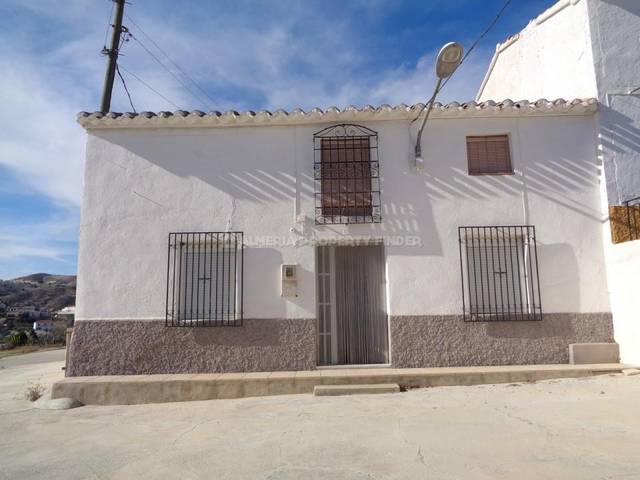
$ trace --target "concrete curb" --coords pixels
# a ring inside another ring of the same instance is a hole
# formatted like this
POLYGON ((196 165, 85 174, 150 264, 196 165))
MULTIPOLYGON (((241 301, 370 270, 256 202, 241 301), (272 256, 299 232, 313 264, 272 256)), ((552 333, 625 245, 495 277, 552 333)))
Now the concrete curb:
POLYGON ((630 366, 619 364, 595 364, 591 365, 540 365, 401 369, 385 368, 332 369, 292 372, 267 372, 207 374, 143 375, 82 377, 68 377, 54 384, 52 388, 52 399, 70 397, 86 405, 116 405, 158 403, 237 398, 259 396, 312 393, 316 385, 398 384, 403 388, 409 388, 525 382, 561 378, 578 378, 610 373, 619 373, 630 366))
POLYGON ((383 394, 396 393, 400 392, 400 388, 398 384, 374 384, 372 385, 367 384, 363 385, 316 385, 313 392, 314 396, 337 396, 350 395, 373 394, 383 394))

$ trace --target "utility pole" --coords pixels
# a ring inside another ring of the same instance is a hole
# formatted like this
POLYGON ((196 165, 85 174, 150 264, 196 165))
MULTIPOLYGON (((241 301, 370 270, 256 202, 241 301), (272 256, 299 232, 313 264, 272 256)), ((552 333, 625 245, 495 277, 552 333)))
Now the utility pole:
POLYGON ((113 85, 116 71, 116 66, 121 35, 123 30, 122 23, 124 12, 125 0, 113 0, 116 4, 116 11, 115 22, 113 26, 113 30, 110 49, 104 51, 108 57, 108 62, 101 102, 101 113, 107 113, 110 109, 113 85))

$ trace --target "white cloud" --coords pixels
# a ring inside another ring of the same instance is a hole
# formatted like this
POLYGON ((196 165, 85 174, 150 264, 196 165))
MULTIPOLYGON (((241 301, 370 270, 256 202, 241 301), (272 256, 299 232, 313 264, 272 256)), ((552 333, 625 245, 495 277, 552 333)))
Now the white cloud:
POLYGON ((41 73, 34 65, 19 59, 3 57, 0 61, 0 68, 3 74, 0 84, 0 102, 3 106, 0 115, 3 130, 0 139, 0 164, 13 170, 18 178, 33 190, 46 195, 58 202, 69 205, 79 206, 82 184, 83 144, 83 136, 80 128, 73 123, 75 96, 71 91, 61 96, 59 91, 46 82, 41 73))
MULTIPOLYGON (((202 9, 202 19, 191 9, 174 7, 170 14, 153 2, 142 2, 128 7, 129 14, 215 99, 209 102, 216 109, 304 108, 371 104, 424 102, 435 86, 433 67, 436 51, 429 51, 415 63, 384 69, 371 67, 371 58, 377 54, 355 31, 353 22, 372 21, 382 15, 383 8, 371 6, 371 0, 361 0, 345 6, 344 16, 336 16, 321 5, 300 2, 272 3, 259 15, 254 15, 255 2, 233 4, 231 8, 202 9)), ((7 167, 23 185, 2 185, 2 194, 9 195, 9 189, 44 195, 57 206, 57 213, 43 222, 0 225, 1 276, 17 276, 46 265, 65 270, 74 260, 81 199, 85 134, 74 120, 79 110, 97 110, 106 61, 98 52, 103 44, 110 2, 66 1, 63 9, 55 3, 36 0, 6 0, 5 6, 28 13, 29 28, 4 29, 0 34, 0 125, 0 167, 7 167)), ((183 109, 206 109, 133 40, 124 46, 120 63, 132 71, 183 109)), ((479 48, 461 68, 439 97, 441 101, 473 99, 491 54, 479 48)), ((137 110, 172 110, 176 108, 123 71, 137 110)), ((130 111, 130 106, 117 76, 111 110, 130 111)), ((135 35, 151 49, 151 43, 128 19, 124 19, 135 35)))
POLYGON ((13 278, 38 271, 53 269, 53 273, 58 273, 61 269, 66 273, 74 273, 76 254, 76 241, 78 225, 78 218, 77 211, 69 211, 61 210, 43 222, 25 222, 0 225, 0 242, 4 245, 0 252, 0 278, 13 278))

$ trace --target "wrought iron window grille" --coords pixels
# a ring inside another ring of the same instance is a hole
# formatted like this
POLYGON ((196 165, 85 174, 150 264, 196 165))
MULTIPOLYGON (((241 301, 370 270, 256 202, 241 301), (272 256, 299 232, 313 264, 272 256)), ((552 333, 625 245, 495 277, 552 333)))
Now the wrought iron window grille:
POLYGON ((166 305, 166 326, 198 327, 219 326, 241 326, 243 319, 243 232, 177 232, 169 234, 168 247, 166 305))
POLYGON ((315 195, 315 224, 336 224, 377 223, 381 222, 380 182, 379 171, 378 134, 367 127, 351 124, 341 124, 328 127, 314 134, 314 173, 315 195))
POLYGON ((467 322, 512 321, 523 321, 542 320, 542 313, 535 227, 525 224, 524 226, 463 226, 458 228, 463 309, 463 319, 467 322))

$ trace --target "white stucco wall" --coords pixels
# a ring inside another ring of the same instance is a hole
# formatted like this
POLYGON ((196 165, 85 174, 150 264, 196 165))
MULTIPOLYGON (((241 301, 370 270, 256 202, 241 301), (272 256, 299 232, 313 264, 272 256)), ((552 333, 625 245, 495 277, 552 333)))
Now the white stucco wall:
MULTIPOLYGON (((606 178, 606 193, 609 204, 619 204, 631 198, 640 196, 640 90, 634 95, 628 93, 640 86, 640 50, 637 46, 640 40, 640 2, 633 0, 588 0, 588 5, 598 88, 598 97, 602 106, 596 117, 599 130, 599 148, 606 178)), ((637 280, 640 276, 640 240, 616 245, 610 242, 608 223, 605 227, 605 244, 607 273, 614 324, 614 336, 620 345, 622 361, 640 365, 640 295, 638 295, 637 280)))
POLYGON ((640 86, 640 5, 637 0, 588 0, 588 5, 591 27, 596 77, 598 86, 598 99, 603 106, 598 113, 599 132, 601 137, 602 156, 607 180, 607 192, 610 204, 618 204, 630 198, 640 196, 640 89, 634 96, 628 93, 640 86))
MULTIPOLYGON (((499 48, 478 94, 479 100, 510 98, 554 98, 597 97, 601 105, 596 116, 599 158, 602 165, 606 188, 602 190, 604 213, 609 205, 616 205, 640 195, 640 90, 634 94, 629 93, 640 85, 640 1, 634 0, 561 0, 527 26, 514 42, 505 42, 503 49, 499 48)), ((640 272, 640 253, 637 241, 627 245, 613 245, 610 240, 610 228, 607 220, 604 226, 604 243, 609 291, 611 298, 615 337, 620 345, 622 361, 640 363, 640 332, 638 316, 640 309, 640 298, 633 286, 640 272)))
POLYGON ((563 98, 568 99, 597 97, 597 92, 589 24, 586 0, 562 0, 530 22, 528 26, 516 36, 498 46, 485 80, 479 90, 477 96, 478 101, 511 99, 516 100, 536 100, 542 98, 552 99, 563 98))
POLYGON ((415 174, 411 165, 413 134, 407 121, 384 121, 367 123, 379 136, 383 220, 381 224, 338 226, 315 226, 313 208, 313 134, 326 125, 161 129, 108 129, 89 132, 84 199, 80 239, 77 319, 164 318, 167 240, 168 232, 242 230, 250 246, 245 250, 245 318, 316 317, 314 247, 294 242, 328 237, 339 241, 355 236, 420 238, 421 246, 390 245, 386 247, 390 315, 461 314, 458 225, 534 224, 537 230, 543 312, 609 312, 602 244, 602 218, 599 200, 599 171, 596 163, 593 116, 559 117, 433 119, 423 136, 424 172, 415 174), (467 175, 465 135, 503 133, 510 135, 515 176, 472 177, 467 175), (280 266, 283 262, 299 264, 298 298, 288 300, 280 296, 280 266), (286 247, 263 243, 269 236, 290 241, 286 247))

